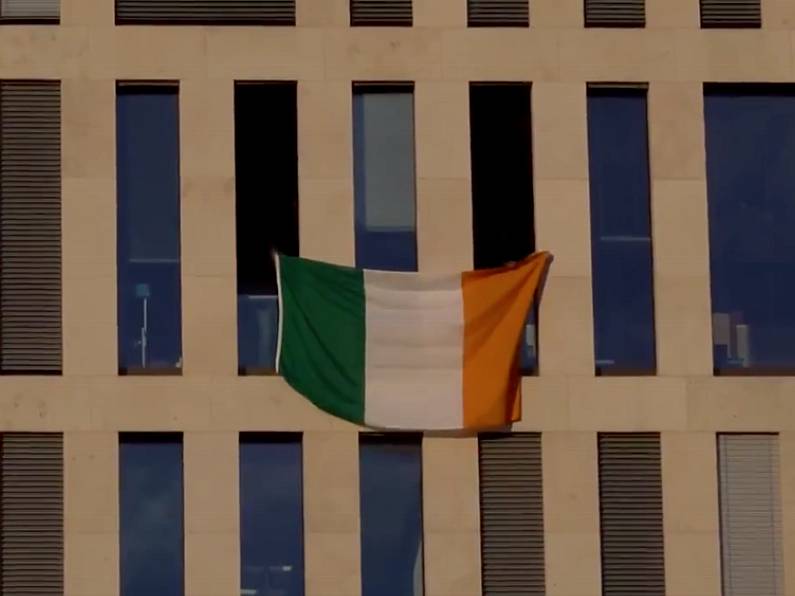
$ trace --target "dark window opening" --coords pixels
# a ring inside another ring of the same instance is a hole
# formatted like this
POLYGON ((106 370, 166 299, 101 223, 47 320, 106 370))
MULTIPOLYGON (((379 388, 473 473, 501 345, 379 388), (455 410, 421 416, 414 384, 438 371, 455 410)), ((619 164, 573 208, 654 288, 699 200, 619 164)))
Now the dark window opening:
POLYGON ((291 82, 281 83, 236 83, 235 90, 236 248, 237 258, 238 326, 239 368, 244 373, 272 371, 275 367, 278 310, 276 274, 272 250, 296 257, 299 251, 296 83, 291 82))

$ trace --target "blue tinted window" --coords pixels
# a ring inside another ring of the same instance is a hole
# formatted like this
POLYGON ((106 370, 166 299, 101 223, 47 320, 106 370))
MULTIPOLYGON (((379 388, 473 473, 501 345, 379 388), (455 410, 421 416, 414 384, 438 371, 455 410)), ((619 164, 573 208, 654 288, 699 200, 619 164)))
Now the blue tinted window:
POLYGON ((273 250, 292 256, 298 256, 298 184, 296 86, 295 82, 261 83, 245 83, 235 84, 235 159, 238 320, 238 363, 241 374, 274 372, 278 318, 277 288, 275 268, 271 254, 273 250))
POLYGON ((241 556, 241 594, 291 596, 302 596, 304 591, 302 504, 302 459, 300 438, 280 435, 272 436, 243 434, 240 442, 241 556))
POLYGON ((356 87, 353 98, 356 265, 362 268, 405 271, 416 271, 417 267, 413 92, 409 88, 377 89, 356 87))
POLYGON ((738 369, 792 369, 795 363, 795 187, 795 89, 786 86, 782 91, 773 86, 737 88, 707 86, 705 106, 714 360, 715 370, 738 369))
POLYGON ((423 592, 423 554, 421 437, 396 435, 376 436, 360 435, 360 479, 362 596, 421 596, 423 592))
POLYGON ((117 93, 117 167, 118 297, 119 363, 121 372, 142 369, 175 369, 181 367, 180 229, 179 198, 180 194, 179 167, 178 97, 176 87, 134 87, 120 86, 117 93))
POLYGON ((588 114, 593 295, 595 352, 597 373, 655 372, 655 346, 652 261, 646 95, 645 90, 593 89, 588 94, 588 114))
POLYGON ((121 434, 120 438, 119 467, 120 489, 120 516, 121 596, 181 596, 183 592, 183 499, 182 444, 180 435, 151 433, 146 435, 121 434))

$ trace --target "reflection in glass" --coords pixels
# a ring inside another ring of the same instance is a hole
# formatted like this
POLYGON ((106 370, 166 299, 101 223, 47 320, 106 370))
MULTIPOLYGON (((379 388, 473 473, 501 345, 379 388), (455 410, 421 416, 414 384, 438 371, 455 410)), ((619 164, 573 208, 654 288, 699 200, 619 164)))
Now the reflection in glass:
POLYGON ((362 596, 423 596, 423 581, 422 466, 421 437, 412 435, 377 435, 361 434, 360 439, 360 477, 362 596))
POLYGON ((588 111, 589 163, 595 357, 597 373, 604 374, 619 371, 638 373, 654 373, 656 366, 648 153, 646 89, 589 89, 588 111))
POLYGON ((238 348, 239 366, 241 370, 246 371, 260 370, 275 371, 276 365, 276 354, 278 334, 278 297, 269 295, 238 294, 238 348))
POLYGON ((356 251, 356 266, 362 268, 404 271, 416 271, 417 265, 414 137, 413 92, 408 87, 383 88, 355 87, 353 101, 354 173, 356 251))
POLYGON ((122 372, 144 369, 176 369, 181 367, 181 328, 179 170, 178 96, 176 87, 136 87, 120 86, 117 91, 117 213, 118 317, 119 367, 122 372))
POLYGON ((302 501, 302 450, 299 436, 275 434, 271 435, 243 433, 240 444, 241 554, 241 595, 246 596, 304 596, 302 501))
POLYGON ((119 459, 120 505, 121 596, 182 596, 183 590, 183 487, 181 435, 160 433, 140 434, 120 434, 119 459))
POLYGON ((728 370, 791 370, 795 364, 795 224, 795 89, 790 86, 725 87, 716 85, 705 87, 705 108, 709 218, 714 367, 717 372, 728 370))

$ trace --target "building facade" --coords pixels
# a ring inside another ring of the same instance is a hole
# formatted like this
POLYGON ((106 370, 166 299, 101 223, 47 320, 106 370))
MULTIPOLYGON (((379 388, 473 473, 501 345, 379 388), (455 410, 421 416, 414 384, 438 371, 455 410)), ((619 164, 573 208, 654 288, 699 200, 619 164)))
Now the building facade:
POLYGON ((720 2, 692 0, 495 2, 458 0, 364 1, 308 0, 213 4, 186 16, 178 2, 111 0, 1 0, 0 22, 0 307, 0 430, 3 434, 0 567, 2 591, 75 596, 262 596, 416 596, 658 594, 701 596, 724 594, 795 595, 795 394, 794 247, 791 243, 795 103, 795 0, 720 2), (273 303, 265 247, 335 263, 440 273, 486 266, 537 248, 555 255, 538 309, 527 328, 522 422, 499 435, 382 436, 322 414, 269 371, 271 338, 240 339, 254 327, 272 333, 273 303))

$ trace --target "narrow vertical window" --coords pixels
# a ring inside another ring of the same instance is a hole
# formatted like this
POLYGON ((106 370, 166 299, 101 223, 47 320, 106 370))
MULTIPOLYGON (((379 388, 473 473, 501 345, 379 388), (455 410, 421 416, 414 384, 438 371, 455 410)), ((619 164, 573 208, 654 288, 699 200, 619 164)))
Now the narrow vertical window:
POLYGON ((354 174, 356 253, 356 265, 361 268, 403 271, 416 271, 417 265, 413 89, 410 85, 386 86, 354 85, 353 102, 354 174))
MULTIPOLYGON (((534 220, 534 203, 532 169, 531 89, 528 83, 493 84, 475 83, 470 86, 470 148, 471 152, 474 264, 476 269, 498 267, 525 257, 535 251, 534 220)), ((537 330, 535 308, 529 312, 520 348, 520 366, 525 374, 534 374, 537 369, 537 330)))
POLYGON ((275 370, 278 315, 277 285, 272 250, 292 256, 298 256, 298 193, 296 83, 282 83, 236 83, 235 88, 235 142, 238 322, 238 363, 241 374, 267 373, 275 370))
POLYGON ((795 366, 795 262, 795 202, 795 169, 791 166, 795 151, 795 87, 788 85, 733 86, 709 85, 705 87, 705 109, 714 367, 716 374, 747 373, 791 373, 795 366))
POLYGON ((513 433, 509 434, 483 434, 479 439, 480 502, 481 522, 482 579, 484 596, 508 594, 519 596, 545 596, 545 564, 541 441, 541 433, 513 433))
POLYGON ((588 126, 591 230, 595 356, 597 374, 654 374, 656 369, 648 148, 646 90, 642 88, 622 88, 594 86, 588 89, 588 126))
POLYGON ((61 109, 59 81, 0 81, 0 219, 0 374, 60 374, 62 366, 61 243, 61 109))
POLYGON ((243 433, 240 438, 240 520, 241 542, 241 594, 277 594, 281 596, 304 596, 302 482, 302 452, 300 435, 243 433))
POLYGON ((63 435, 59 433, 3 433, 0 445, 0 532, 2 536, 0 543, 0 593, 7 595, 36 595, 59 596, 64 594, 63 477, 63 435))
POLYGON ((630 594, 642 594, 650 596, 665 596, 665 582, 660 438, 658 433, 601 433, 598 438, 600 506, 603 596, 624 596, 630 594))
POLYGON ((421 436, 407 435, 381 435, 361 434, 360 439, 361 570, 362 584, 362 596, 422 596, 424 592, 422 503, 422 459, 421 436))
POLYGON ((723 596, 781 596, 784 592, 784 586, 781 535, 781 508, 779 478, 779 459, 778 436, 771 434, 720 434, 718 439, 722 572, 723 596))
POLYGON ((122 84, 117 88, 117 186, 118 332, 120 373, 163 372, 178 373, 181 368, 180 206, 178 94, 177 86, 133 86, 122 84))
POLYGON ((120 499, 120 573, 121 585, 120 596, 151 596, 155 594, 180 596, 184 593, 183 550, 183 454, 181 434, 161 433, 133 434, 123 432, 120 436, 119 459, 120 499))

